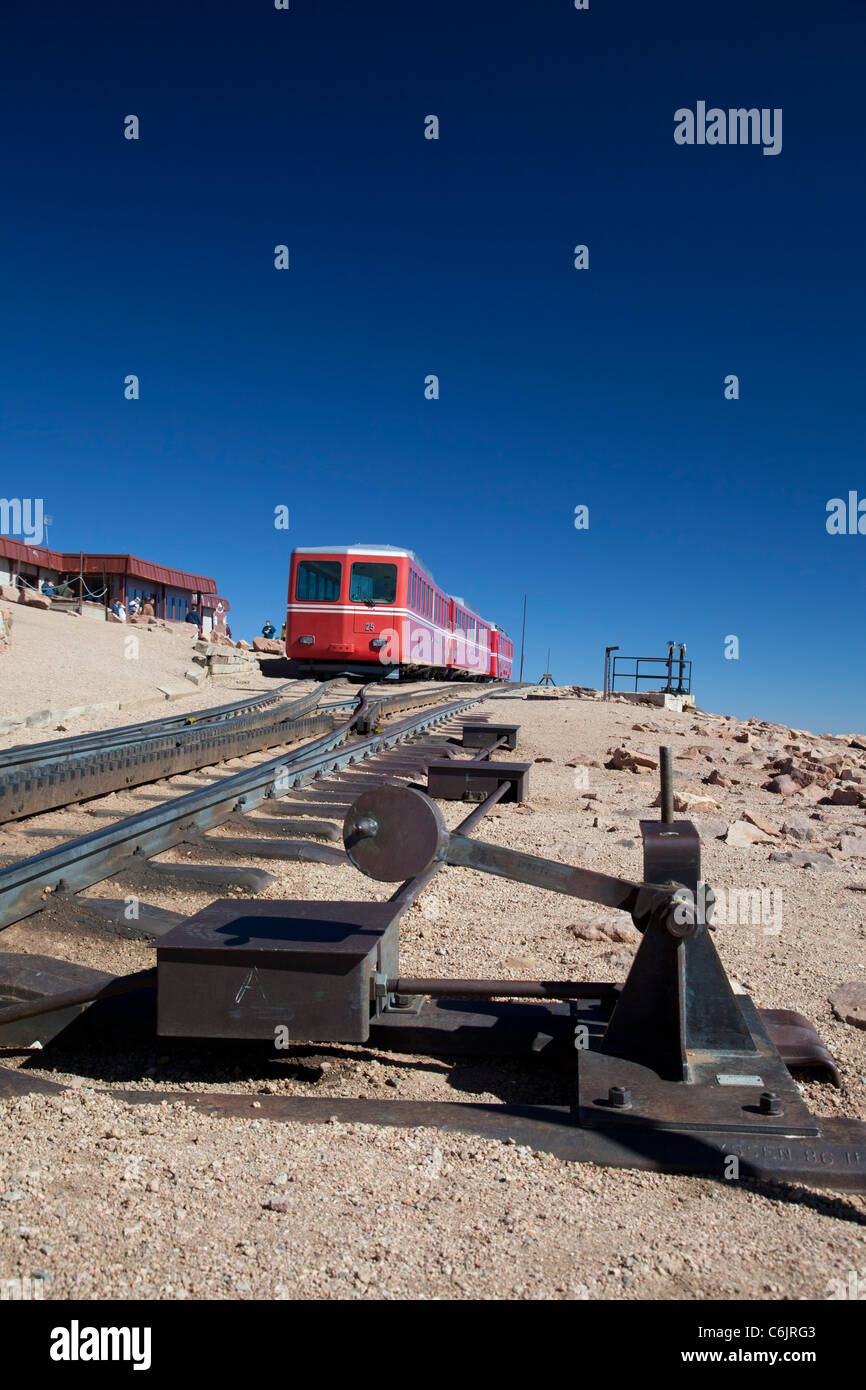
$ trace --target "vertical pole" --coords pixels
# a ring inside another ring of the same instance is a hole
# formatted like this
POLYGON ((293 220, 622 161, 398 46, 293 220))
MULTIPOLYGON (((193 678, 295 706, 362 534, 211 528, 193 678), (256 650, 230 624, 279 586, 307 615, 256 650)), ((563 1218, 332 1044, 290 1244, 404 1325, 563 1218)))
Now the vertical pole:
POLYGON ((110 604, 110 595, 108 590, 106 570, 103 562, 102 569, 103 594, 104 614, 105 620, 108 621, 108 616, 110 604))
POLYGON ((524 597, 523 616, 523 620, 521 642, 521 648, 520 667, 519 680, 523 681, 524 663, 525 629, 526 625, 527 595, 525 593, 524 597))
POLYGON ((685 694, 683 685, 685 662, 685 657, 686 647, 684 643, 679 644, 679 672, 677 694, 685 694))
POLYGON ((83 609, 83 552, 80 552, 79 577, 79 594, 78 613, 82 615, 83 609))
POLYGON ((674 820, 673 789, 672 746, 660 746, 661 821, 666 824, 672 824, 674 820))

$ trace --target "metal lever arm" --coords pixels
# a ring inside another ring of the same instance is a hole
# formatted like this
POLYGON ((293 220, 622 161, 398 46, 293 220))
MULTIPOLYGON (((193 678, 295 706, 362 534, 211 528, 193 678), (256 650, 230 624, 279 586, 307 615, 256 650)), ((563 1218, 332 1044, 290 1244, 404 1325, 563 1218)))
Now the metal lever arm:
POLYGON ((445 852, 439 856, 448 865, 471 868, 613 908, 624 910, 639 918, 647 917, 653 910, 671 907, 675 889, 643 884, 512 850, 495 844, 450 834, 445 852))
POLYGON ((351 860, 362 872, 379 881, 399 882, 426 872, 436 863, 466 867, 629 912, 642 930, 654 916, 674 938, 686 938, 695 930, 694 915, 689 910, 691 896, 680 884, 660 885, 637 883, 454 834, 450 836, 439 808, 426 795, 412 788, 386 784, 362 795, 348 811, 344 825, 344 844, 351 860))

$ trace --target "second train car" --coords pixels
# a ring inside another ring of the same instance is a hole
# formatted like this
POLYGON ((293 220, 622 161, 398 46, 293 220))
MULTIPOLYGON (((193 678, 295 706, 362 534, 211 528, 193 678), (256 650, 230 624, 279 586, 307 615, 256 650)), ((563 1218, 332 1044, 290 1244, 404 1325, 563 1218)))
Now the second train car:
POLYGON ((445 593, 413 551, 392 546, 358 544, 349 546, 301 547, 292 552, 287 606, 286 655, 297 663, 300 674, 329 675, 344 673, 372 678, 429 677, 509 681, 512 673, 513 643, 496 623, 482 619, 462 598, 445 593))

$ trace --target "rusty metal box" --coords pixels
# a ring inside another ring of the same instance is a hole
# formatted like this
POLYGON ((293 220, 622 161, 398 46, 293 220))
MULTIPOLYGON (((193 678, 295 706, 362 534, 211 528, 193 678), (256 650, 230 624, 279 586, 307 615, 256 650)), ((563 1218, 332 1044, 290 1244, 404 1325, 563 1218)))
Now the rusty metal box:
POLYGON ((221 899, 159 938, 157 946, 157 1032, 163 1036, 274 1039, 278 1028, 287 1028, 289 1042, 338 1041, 366 1042, 376 1006, 371 1000, 371 974, 398 975, 397 909, 390 903, 221 899))
POLYGON ((463 724, 462 735, 462 746, 469 748, 478 748, 485 747, 504 737, 506 741, 505 747, 511 750, 515 749, 517 745, 517 736, 521 725, 494 722, 478 722, 470 721, 463 724))
POLYGON ((453 800, 483 800, 503 782, 509 785, 503 797, 503 801, 524 801, 529 793, 529 763, 496 762, 485 760, 433 760, 428 767, 427 793, 434 798, 453 800))

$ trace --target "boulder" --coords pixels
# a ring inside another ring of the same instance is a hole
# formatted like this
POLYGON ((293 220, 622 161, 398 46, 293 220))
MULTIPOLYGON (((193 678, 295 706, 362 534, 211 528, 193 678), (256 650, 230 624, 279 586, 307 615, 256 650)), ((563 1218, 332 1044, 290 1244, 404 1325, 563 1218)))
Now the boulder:
POLYGON ((818 837, 813 823, 807 816, 797 815, 789 818, 784 821, 781 828, 783 834, 789 838, 800 842, 816 840, 818 837))
POLYGON ((211 645, 225 646, 234 648, 235 644, 223 631, 215 630, 209 634, 209 640, 211 645))
POLYGON ((49 596, 44 594, 29 590, 22 590, 22 596, 25 606, 45 610, 50 610, 51 606, 51 600, 49 596))
POLYGON ((737 847, 746 847, 758 844, 773 843, 777 840, 775 835, 746 820, 739 820, 730 825, 725 840, 727 844, 737 847))
POLYGON ((840 850, 845 857, 866 857, 866 832, 859 832, 855 831, 850 834, 843 834, 840 838, 840 850))
POLYGON ((284 655, 284 651, 281 643, 274 639, 268 639, 260 636, 253 639, 253 651, 260 654, 266 654, 280 656, 284 655))
POLYGON ((795 780, 789 775, 783 774, 773 778, 764 785, 764 789, 787 797, 797 794, 802 790, 801 783, 795 780))
POLYGON ((769 854, 770 862, 787 863, 806 868, 813 868, 821 870, 827 870, 835 867, 834 862, 829 854, 816 851, 776 851, 769 854))
POLYGON ((253 650, 251 645, 242 639, 239 639, 235 644, 238 649, 244 651, 251 651, 253 650))
POLYGON ((19 591, 15 585, 2 584, 0 587, 0 599, 10 603, 17 603, 19 600, 19 591))
POLYGON ((866 983, 859 981, 841 983, 829 997, 829 1002, 836 1017, 843 1022, 862 1029, 866 1029, 866 983))
POLYGON ((697 818, 694 823, 701 840, 719 838, 724 838, 729 828, 728 822, 717 818, 697 818))
MULTIPOLYGON (((693 788, 688 787, 674 792, 673 802, 675 811, 687 813, 704 814, 711 814, 720 809, 719 804, 709 796, 693 788)), ((661 806, 661 793, 659 793, 652 806, 661 806)))
POLYGON ((702 779, 705 785, 719 786, 721 788, 726 788, 730 785, 728 781, 715 767, 706 778, 702 779))
POLYGON ((613 752, 609 760, 604 766, 609 770, 626 770, 636 774, 648 773, 658 768, 658 761, 652 757, 618 746, 613 752))
POLYGON ((857 786, 852 783, 835 788, 829 797, 830 803, 834 805, 855 806, 866 803, 866 798, 857 786))
POLYGON ((754 813, 747 811, 742 814, 744 819, 760 830, 773 837, 777 837, 778 833, 776 829, 754 813))

